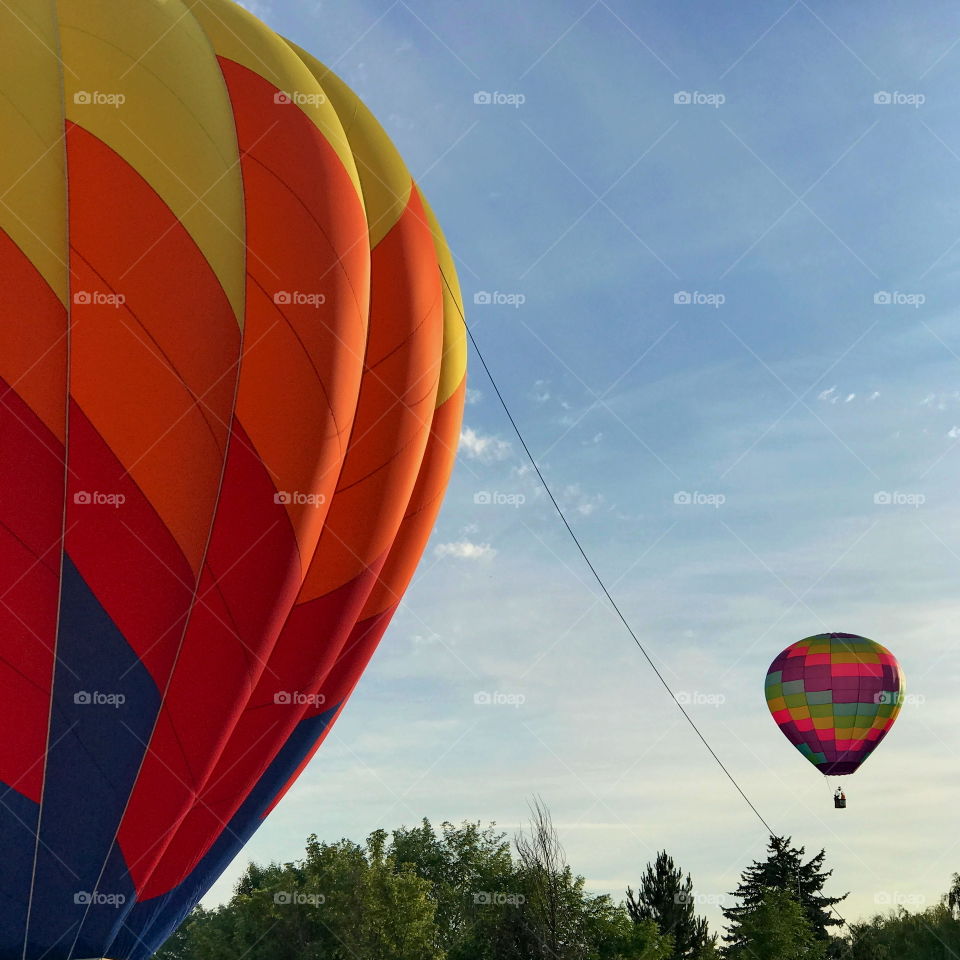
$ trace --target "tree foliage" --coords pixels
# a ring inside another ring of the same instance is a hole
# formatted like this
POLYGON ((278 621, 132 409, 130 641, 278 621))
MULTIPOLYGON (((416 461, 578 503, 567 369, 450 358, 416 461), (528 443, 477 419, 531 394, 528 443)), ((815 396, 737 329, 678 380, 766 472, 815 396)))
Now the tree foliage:
POLYGON ((788 890, 780 888, 765 888, 759 891, 759 896, 738 916, 736 941, 726 948, 724 955, 731 960, 819 960, 826 956, 826 943, 819 939, 802 906, 788 890))
POLYGON ((662 933, 673 938, 674 945, 670 960, 698 960, 712 954, 714 939, 709 933, 706 920, 695 914, 695 899, 692 880, 689 873, 685 877, 666 851, 660 851, 653 865, 648 862, 636 894, 629 886, 627 890, 627 908, 634 922, 653 921, 662 933))
POLYGON ((799 905, 816 938, 822 942, 830 939, 830 929, 843 924, 831 909, 846 898, 846 894, 840 897, 827 897, 822 890, 833 872, 824 869, 825 850, 804 863, 805 848, 792 848, 790 837, 771 836, 768 843, 768 854, 765 860, 753 862, 742 874, 739 886, 732 894, 740 901, 738 905, 722 911, 730 926, 723 939, 728 946, 739 946, 742 941, 741 927, 744 919, 756 911, 770 890, 784 891, 799 905))
POLYGON ((573 873, 545 806, 539 800, 533 805, 529 827, 516 836, 513 849, 503 833, 478 823, 442 824, 438 831, 427 819, 414 827, 372 833, 363 846, 344 840, 330 845, 309 837, 304 859, 294 863, 249 866, 228 903, 214 910, 197 909, 158 955, 158 960, 341 960, 670 960, 674 942, 652 922, 633 923, 625 904, 586 892, 584 878, 573 873))

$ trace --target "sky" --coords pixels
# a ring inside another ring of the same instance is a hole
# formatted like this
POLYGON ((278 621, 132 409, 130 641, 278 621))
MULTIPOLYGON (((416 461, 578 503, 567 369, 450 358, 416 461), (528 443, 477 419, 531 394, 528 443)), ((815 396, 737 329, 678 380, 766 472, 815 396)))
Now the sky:
MULTIPOLYGON (((955 818, 960 544, 960 323, 960 8, 940 0, 761 4, 708 0, 488 0, 454 4, 433 0, 286 1, 244 4, 340 73, 384 123, 437 212, 455 254, 472 330, 524 435, 589 554, 652 658, 764 819, 812 853, 826 847, 833 895, 852 892, 841 910, 851 920, 902 904, 914 909, 935 904, 960 864, 955 818), (903 664, 910 696, 891 735, 846 787, 849 809, 833 811, 830 785, 783 738, 766 710, 762 682, 774 655, 796 639, 830 630, 864 634, 890 647, 903 664)), ((742 869, 765 852, 766 832, 688 726, 600 592, 534 476, 474 355, 461 452, 437 528, 401 610, 325 747, 206 901, 224 900, 248 860, 296 860, 311 832, 330 842, 421 820, 493 822, 512 835, 537 794, 550 806, 571 863, 592 891, 621 897, 661 848, 692 874, 700 911, 716 924, 742 869)))

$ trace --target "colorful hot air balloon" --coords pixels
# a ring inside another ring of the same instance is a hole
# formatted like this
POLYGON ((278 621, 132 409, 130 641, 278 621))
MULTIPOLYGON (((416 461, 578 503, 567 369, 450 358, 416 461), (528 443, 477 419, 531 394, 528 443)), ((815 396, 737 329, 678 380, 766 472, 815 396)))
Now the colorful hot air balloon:
POLYGON ((768 670, 765 687, 768 708, 787 739, 827 777, 854 773, 888 733, 900 711, 905 684, 903 674, 895 657, 883 646, 864 637, 843 633, 830 633, 812 636, 790 646, 778 655, 768 670))
POLYGON ((229 0, 8 0, 0 6, 0 828, 0 959, 147 958, 185 916, 295 779, 342 709, 396 609, 427 541, 452 467, 463 407, 466 353, 459 291, 451 256, 428 206, 387 136, 358 99, 335 75, 229 0))

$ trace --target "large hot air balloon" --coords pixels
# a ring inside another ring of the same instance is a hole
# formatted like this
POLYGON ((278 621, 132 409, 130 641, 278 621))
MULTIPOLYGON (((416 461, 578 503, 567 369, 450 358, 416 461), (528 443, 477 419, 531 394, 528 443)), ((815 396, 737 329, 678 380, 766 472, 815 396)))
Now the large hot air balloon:
POLYGON ((905 685, 903 674, 894 655, 879 643, 854 634, 830 633, 812 636, 791 645, 778 655, 768 670, 765 687, 768 708, 787 739, 825 776, 836 776, 853 774, 886 736, 900 711, 905 685))
POLYGON ((396 609, 427 541, 452 467, 463 407, 466 351, 455 270, 436 221, 392 144, 358 98, 333 73, 229 0, 10 0, 0 5, 0 831, 0 959, 147 958, 196 903, 304 767, 342 709, 396 609))

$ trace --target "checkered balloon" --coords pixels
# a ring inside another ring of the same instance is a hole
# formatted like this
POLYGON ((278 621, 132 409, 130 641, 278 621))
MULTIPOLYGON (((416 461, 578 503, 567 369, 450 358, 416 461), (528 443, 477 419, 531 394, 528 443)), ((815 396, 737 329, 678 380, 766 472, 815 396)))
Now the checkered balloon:
POLYGON ((900 711, 905 689, 904 675, 894 655, 879 643, 860 636, 843 633, 830 633, 812 636, 791 645, 779 654, 769 668, 765 685, 767 704, 773 717, 788 740, 827 777, 854 773, 888 733, 900 711))

